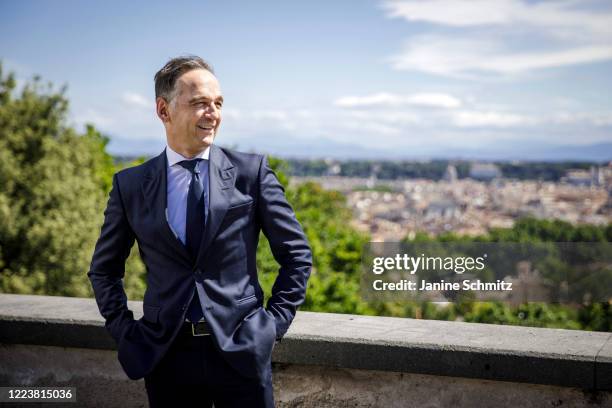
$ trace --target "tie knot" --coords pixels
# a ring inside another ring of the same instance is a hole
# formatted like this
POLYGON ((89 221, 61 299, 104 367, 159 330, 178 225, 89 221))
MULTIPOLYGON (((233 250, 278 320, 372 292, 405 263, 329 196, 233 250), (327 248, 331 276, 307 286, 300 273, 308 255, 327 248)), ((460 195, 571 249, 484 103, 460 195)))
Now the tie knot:
POLYGON ((205 159, 199 158, 195 159, 189 160, 185 160, 178 162, 179 165, 188 170, 193 174, 197 174, 200 172, 196 170, 196 168, 198 163, 205 159))

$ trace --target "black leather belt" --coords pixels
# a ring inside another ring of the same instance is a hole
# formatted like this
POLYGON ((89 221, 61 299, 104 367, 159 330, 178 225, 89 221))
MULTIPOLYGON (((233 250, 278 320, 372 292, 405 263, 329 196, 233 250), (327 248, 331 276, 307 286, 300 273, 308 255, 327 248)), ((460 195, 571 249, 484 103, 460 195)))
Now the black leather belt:
POLYGON ((212 333, 208 324, 204 321, 201 321, 197 323, 185 322, 181 330, 183 334, 194 336, 210 336, 212 333))

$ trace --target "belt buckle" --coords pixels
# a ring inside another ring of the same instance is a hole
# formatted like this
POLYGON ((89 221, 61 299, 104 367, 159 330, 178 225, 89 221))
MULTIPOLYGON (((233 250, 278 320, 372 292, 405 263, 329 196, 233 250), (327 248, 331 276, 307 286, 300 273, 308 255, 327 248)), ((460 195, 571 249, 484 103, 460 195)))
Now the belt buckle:
POLYGON ((210 334, 211 333, 206 333, 200 332, 205 330, 206 326, 205 322, 200 322, 196 323, 191 323, 192 335, 193 336, 197 337, 204 336, 209 336, 210 334), (197 325, 198 326, 202 327, 200 329, 196 329, 197 325))

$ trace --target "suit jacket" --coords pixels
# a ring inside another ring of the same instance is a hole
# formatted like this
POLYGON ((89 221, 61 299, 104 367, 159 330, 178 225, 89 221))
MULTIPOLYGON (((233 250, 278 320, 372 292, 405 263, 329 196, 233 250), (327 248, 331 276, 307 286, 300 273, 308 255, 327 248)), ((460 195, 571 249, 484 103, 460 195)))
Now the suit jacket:
POLYGON ((248 377, 261 378, 270 362, 274 342, 285 334, 299 306, 304 301, 307 282, 312 266, 312 255, 304 233, 284 195, 284 189, 269 166, 265 156, 242 153, 219 147, 212 144, 209 158, 209 212, 198 256, 194 259, 180 240, 173 233, 167 221, 166 210, 167 161, 165 152, 141 165, 123 170, 115 174, 101 230, 88 274, 100 312, 106 320, 106 327, 117 343, 119 361, 130 379, 139 379, 150 373, 168 349, 184 321, 188 306, 195 293, 196 281, 202 282, 204 316, 212 331, 214 343, 232 366, 248 377), (136 239, 146 270, 147 286, 143 303, 143 318, 136 321, 127 306, 127 297, 122 284, 126 260, 136 239), (280 266, 267 306, 263 308, 263 293, 257 278, 256 253, 260 231, 268 238, 273 255, 280 266))

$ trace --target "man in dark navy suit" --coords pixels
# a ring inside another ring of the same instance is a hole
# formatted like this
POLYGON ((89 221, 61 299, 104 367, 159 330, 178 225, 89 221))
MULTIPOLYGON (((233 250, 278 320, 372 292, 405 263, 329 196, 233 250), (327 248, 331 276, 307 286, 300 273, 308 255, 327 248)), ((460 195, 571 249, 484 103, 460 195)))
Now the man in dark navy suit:
POLYGON ((216 146, 213 142, 221 121, 223 98, 218 82, 210 66, 198 56, 172 58, 155 76, 157 114, 165 126, 168 146, 160 155, 139 166, 123 170, 115 174, 102 228, 88 273, 100 312, 106 320, 106 327, 117 343, 119 361, 130 379, 144 378, 150 406, 247 407, 273 407, 271 360, 272 347, 286 332, 304 298, 312 263, 311 251, 303 231, 284 195, 284 189, 262 155, 241 153, 216 146), (126 260, 134 241, 138 242, 141 257, 146 267, 147 287, 143 304, 143 318, 136 321, 127 306, 127 299, 122 283, 126 260), (281 267, 265 309, 256 269, 256 251, 261 230, 268 239, 274 256, 281 267))

